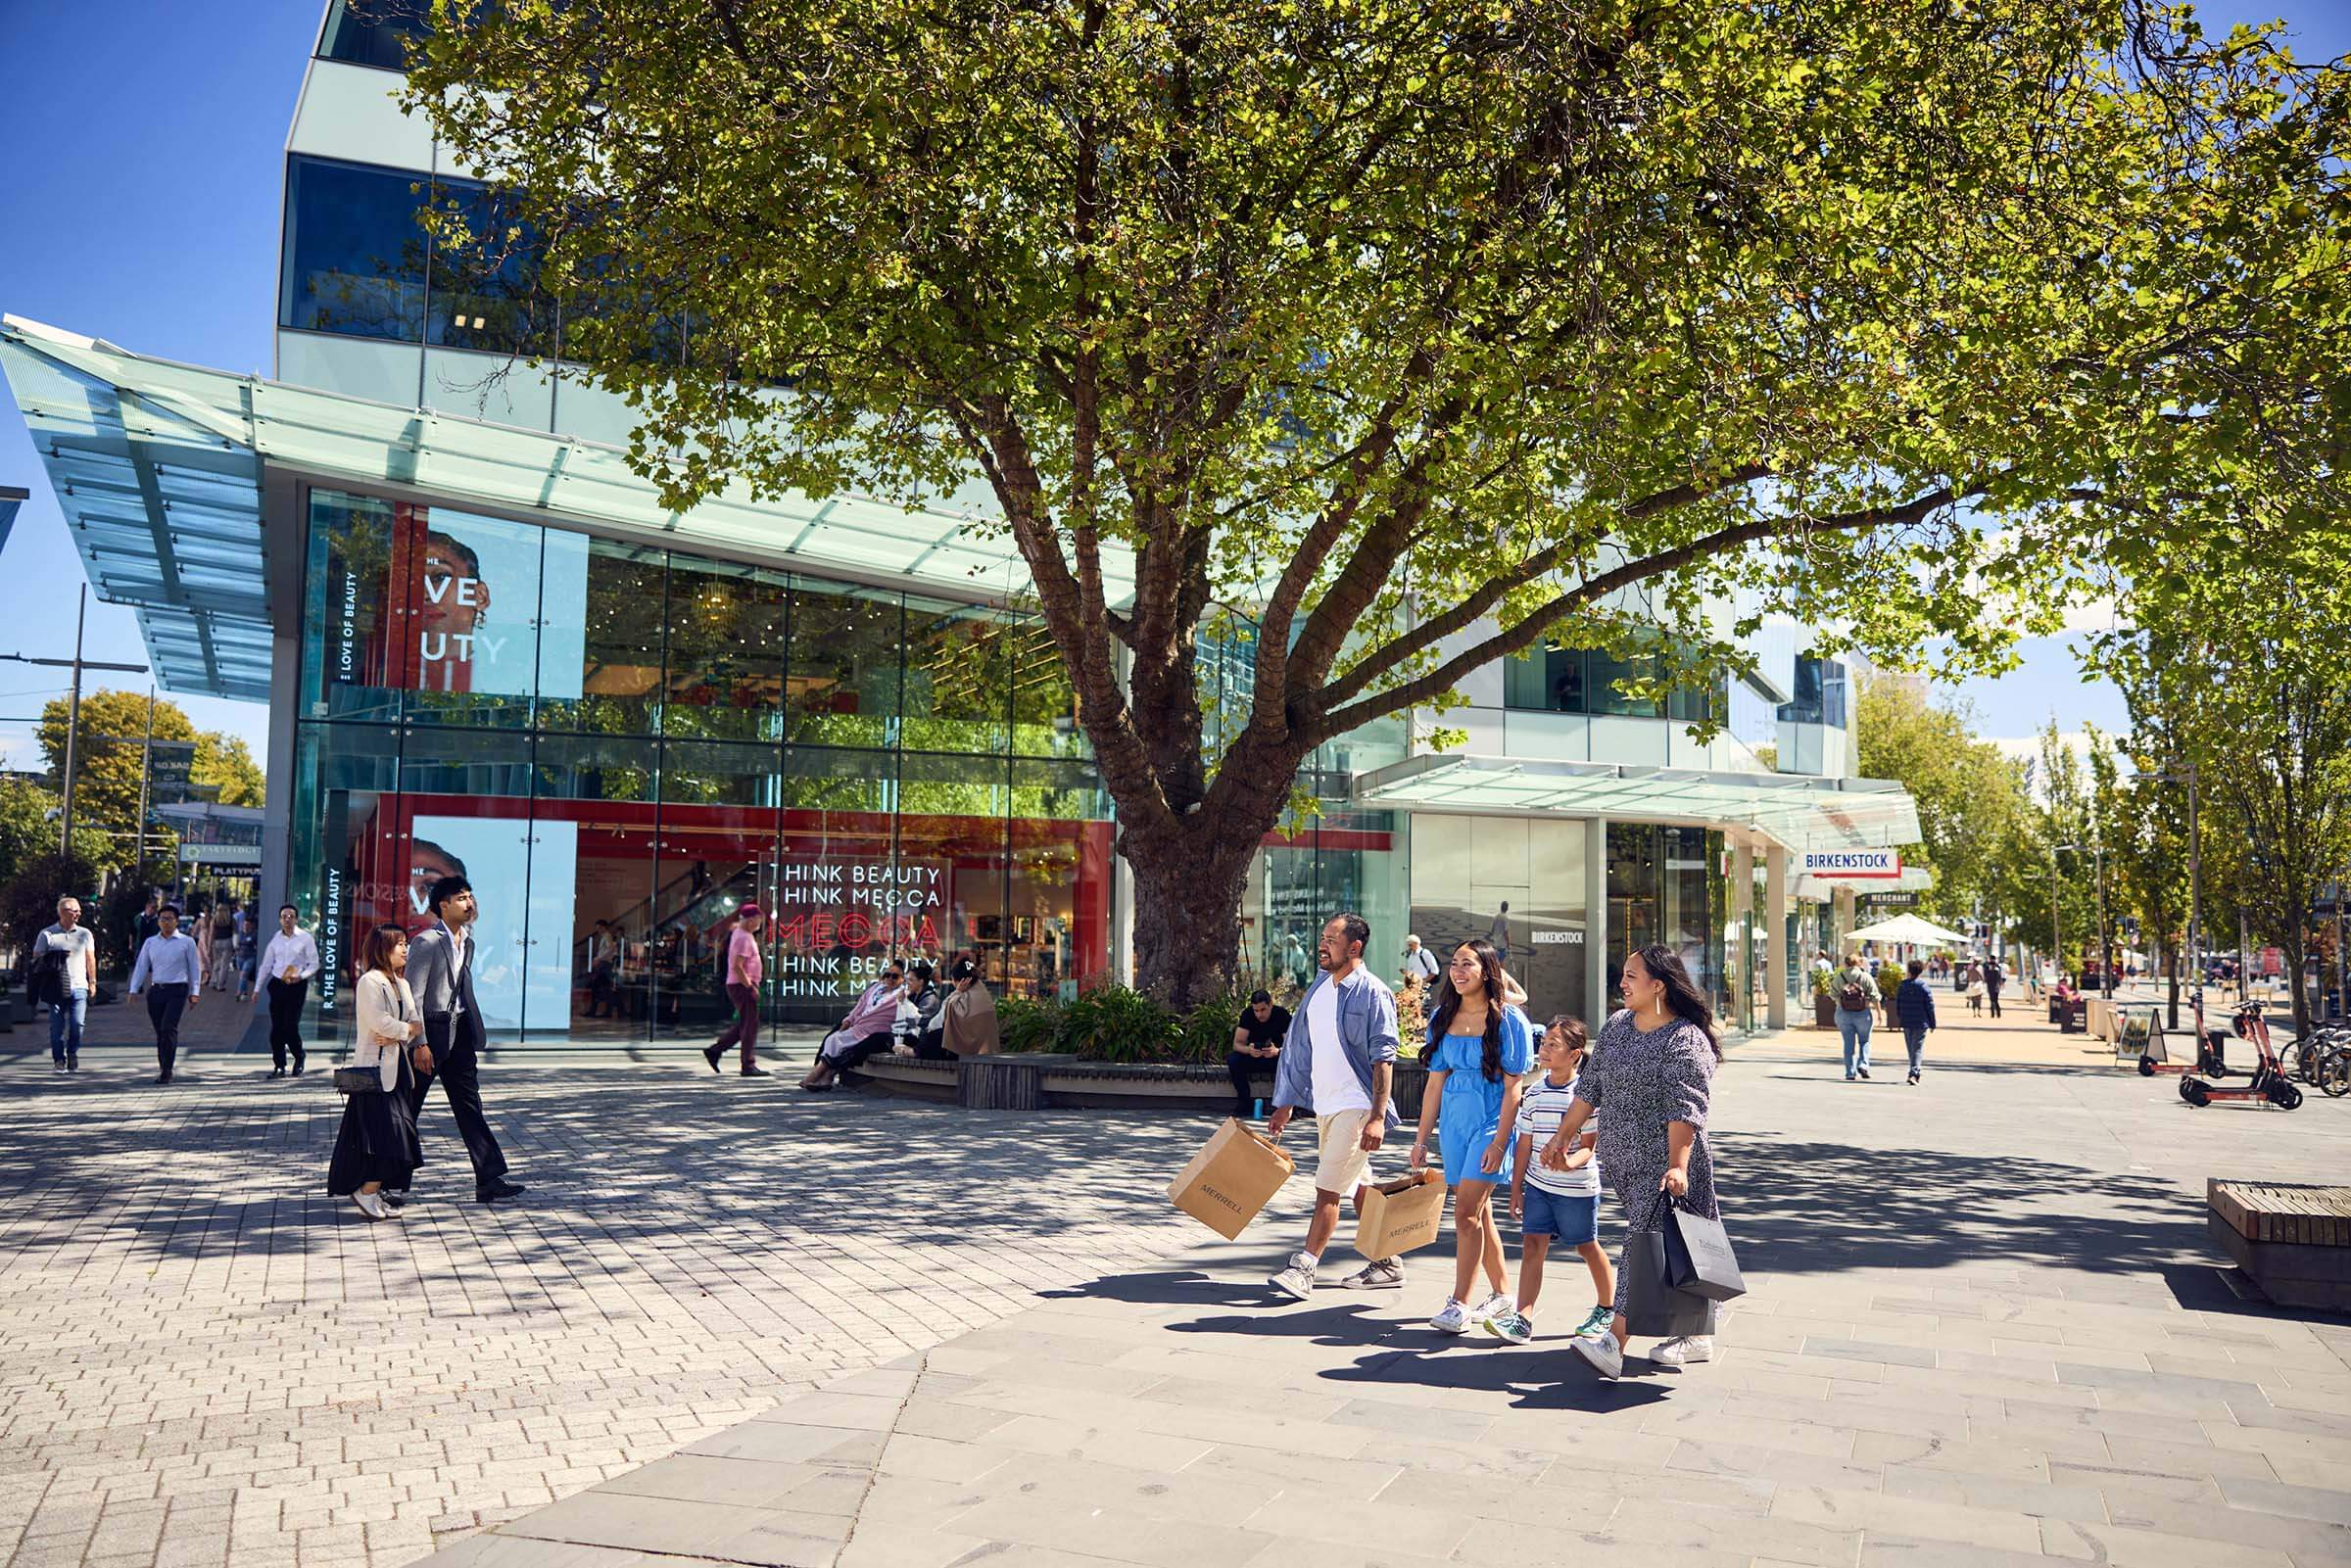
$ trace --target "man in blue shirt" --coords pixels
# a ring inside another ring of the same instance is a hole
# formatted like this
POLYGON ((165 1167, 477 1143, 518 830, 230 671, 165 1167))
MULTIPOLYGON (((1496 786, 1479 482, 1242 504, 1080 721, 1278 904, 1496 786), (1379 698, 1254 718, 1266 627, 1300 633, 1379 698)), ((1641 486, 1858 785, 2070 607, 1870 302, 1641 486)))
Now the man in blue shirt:
MULTIPOLYGON (((1370 932, 1362 916, 1346 912, 1324 924, 1316 951, 1320 974, 1297 1008, 1279 1057, 1269 1132, 1278 1140, 1296 1108, 1305 1107, 1317 1117, 1319 1144, 1315 1211, 1305 1246, 1269 1283, 1300 1301, 1312 1291, 1320 1255, 1335 1233, 1342 1197, 1353 1191, 1360 1212, 1371 1155, 1382 1146, 1386 1130, 1402 1123, 1391 1102, 1392 1073, 1400 1043, 1393 992, 1361 961, 1370 932)), ((1375 1260, 1344 1284, 1357 1288, 1393 1288, 1403 1284, 1402 1264, 1392 1259, 1375 1260)))
POLYGON ((184 1011, 198 1006, 206 971, 201 950, 193 938, 179 930, 179 909, 167 903, 159 911, 159 931, 141 945, 128 985, 130 995, 146 993, 148 1013, 155 1035, 160 1070, 157 1084, 168 1084, 172 1080, 179 1023, 184 1011))

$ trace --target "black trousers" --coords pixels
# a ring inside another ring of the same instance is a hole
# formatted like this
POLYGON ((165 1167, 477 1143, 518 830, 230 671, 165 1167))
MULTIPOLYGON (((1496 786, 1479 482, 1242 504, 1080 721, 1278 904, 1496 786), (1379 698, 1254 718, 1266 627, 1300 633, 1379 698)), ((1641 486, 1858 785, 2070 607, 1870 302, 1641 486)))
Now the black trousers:
POLYGON ((2000 998, 2001 988, 1997 986, 1988 986, 1987 993, 1990 1006, 1990 1016, 1996 1018, 2001 1016, 2000 998))
POLYGON ((173 1069, 178 1042, 178 1029, 191 990, 190 985, 184 982, 151 984, 146 988, 147 1009, 155 1036, 159 1066, 163 1075, 168 1077, 173 1069))
POLYGON ((411 1105, 421 1128, 421 1113, 432 1082, 438 1078, 473 1167, 478 1192, 502 1178, 507 1169, 505 1159, 487 1121, 480 1096, 477 1054, 473 1042, 460 1034, 454 1040, 451 1017, 426 1018, 426 1042, 431 1049, 434 1065, 431 1074, 418 1076, 412 1090, 411 1105))
POLYGON ((1270 1078, 1273 1059, 1229 1052, 1226 1062, 1227 1072, 1235 1093, 1233 1116, 1245 1118, 1251 1114, 1256 1097, 1251 1086, 1253 1078, 1270 1078))
POLYGON ((270 1022, 270 1046, 274 1068, 285 1068, 289 1049, 297 1071, 301 1070, 305 1058, 305 1048, 299 1032, 300 1016, 307 996, 309 981, 307 977, 289 982, 280 977, 271 977, 266 983, 270 1022))

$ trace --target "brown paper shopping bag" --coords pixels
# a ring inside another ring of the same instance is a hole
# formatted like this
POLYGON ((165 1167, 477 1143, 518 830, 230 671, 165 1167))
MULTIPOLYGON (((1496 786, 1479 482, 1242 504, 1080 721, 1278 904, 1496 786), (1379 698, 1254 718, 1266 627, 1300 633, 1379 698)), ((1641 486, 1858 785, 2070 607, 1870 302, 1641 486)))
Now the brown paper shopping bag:
POLYGON ((1174 1206, 1197 1218, 1228 1240, 1237 1237, 1293 1171, 1295 1163, 1272 1142, 1228 1117, 1168 1186, 1174 1206))
POLYGON ((1362 1257, 1373 1260, 1390 1259, 1432 1242, 1440 1228, 1447 1191, 1436 1171, 1421 1170, 1396 1180, 1371 1186, 1365 1191, 1354 1246, 1362 1257))

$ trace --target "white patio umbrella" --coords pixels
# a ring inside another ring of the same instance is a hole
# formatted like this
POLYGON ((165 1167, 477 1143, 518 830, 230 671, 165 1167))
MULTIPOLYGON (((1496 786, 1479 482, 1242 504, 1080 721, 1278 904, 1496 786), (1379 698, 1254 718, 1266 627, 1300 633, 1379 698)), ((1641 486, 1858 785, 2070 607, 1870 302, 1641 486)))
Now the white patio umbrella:
POLYGON ((1902 914, 1848 932, 1847 940, 1919 945, 1962 945, 1967 939, 1959 933, 1946 929, 1913 914, 1902 914))

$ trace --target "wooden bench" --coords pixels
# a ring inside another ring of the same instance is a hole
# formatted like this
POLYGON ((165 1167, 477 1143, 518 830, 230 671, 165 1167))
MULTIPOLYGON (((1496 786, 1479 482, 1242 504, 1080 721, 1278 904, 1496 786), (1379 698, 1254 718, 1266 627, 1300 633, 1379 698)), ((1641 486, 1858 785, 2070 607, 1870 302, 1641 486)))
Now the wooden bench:
POLYGON ((966 1109, 1034 1111, 1043 1106, 1042 1083, 1046 1070, 1070 1067, 1080 1060, 1076 1054, 1058 1053, 981 1054, 958 1061, 956 1104, 966 1109))
POLYGON ((2338 1309, 2351 1308, 2351 1188, 2231 1181, 2208 1179, 2208 1229, 2215 1242, 2236 1261, 2275 1305, 2338 1309))

